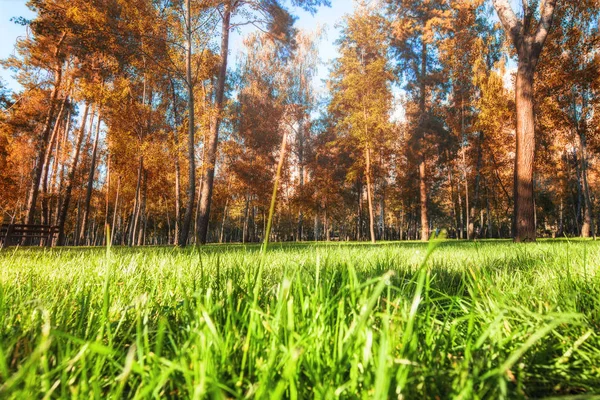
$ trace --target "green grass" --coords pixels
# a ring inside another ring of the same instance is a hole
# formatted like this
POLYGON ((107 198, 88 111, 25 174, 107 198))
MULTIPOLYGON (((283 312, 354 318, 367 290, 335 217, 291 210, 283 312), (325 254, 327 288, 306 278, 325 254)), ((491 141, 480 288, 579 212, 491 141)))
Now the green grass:
POLYGON ((520 246, 509 242, 441 243, 430 256, 427 245, 413 243, 305 245, 275 245, 263 256, 258 246, 220 246, 183 250, 164 248, 124 249, 10 249, 0 252, 0 398, 370 398, 510 398, 600 395, 600 245, 594 242, 549 241, 520 246))

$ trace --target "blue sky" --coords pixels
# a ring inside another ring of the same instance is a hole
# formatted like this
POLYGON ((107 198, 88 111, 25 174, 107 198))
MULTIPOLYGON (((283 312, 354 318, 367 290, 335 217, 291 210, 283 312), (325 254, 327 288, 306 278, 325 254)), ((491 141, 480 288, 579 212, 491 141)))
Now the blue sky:
MULTIPOLYGON (((320 26, 324 27, 326 32, 320 45, 320 57, 323 63, 319 70, 319 74, 315 84, 320 87, 320 80, 326 78, 328 74, 328 65, 338 54, 334 43, 339 36, 339 31, 336 27, 344 15, 352 12, 354 0, 331 0, 332 8, 320 8, 314 16, 299 9, 292 10, 298 16, 297 27, 307 31, 314 31, 320 26)), ((15 43, 18 37, 26 35, 26 28, 13 23, 10 19, 16 16, 31 18, 35 15, 26 7, 26 0, 0 0, 0 59, 4 59, 13 53, 15 43)), ((12 79, 10 71, 0 69, 0 78, 7 83, 11 89, 18 89, 16 82, 12 79)), ((242 37, 239 33, 234 33, 231 44, 233 56, 241 46, 242 37)))

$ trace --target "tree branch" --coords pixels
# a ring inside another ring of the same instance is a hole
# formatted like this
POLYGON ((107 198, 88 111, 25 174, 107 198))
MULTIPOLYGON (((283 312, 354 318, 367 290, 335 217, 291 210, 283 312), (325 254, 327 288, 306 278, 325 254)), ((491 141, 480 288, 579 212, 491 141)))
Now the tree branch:
POLYGON ((534 44, 541 49, 543 44, 545 41, 553 21, 554 13, 556 5, 557 0, 545 0, 541 7, 541 14, 540 21, 537 28, 534 38, 534 44))
POLYGON ((507 33, 511 38, 515 47, 519 47, 519 44, 522 39, 523 35, 522 23, 518 19, 511 7, 508 0, 492 0, 494 6, 497 12, 501 22, 504 28, 507 33))

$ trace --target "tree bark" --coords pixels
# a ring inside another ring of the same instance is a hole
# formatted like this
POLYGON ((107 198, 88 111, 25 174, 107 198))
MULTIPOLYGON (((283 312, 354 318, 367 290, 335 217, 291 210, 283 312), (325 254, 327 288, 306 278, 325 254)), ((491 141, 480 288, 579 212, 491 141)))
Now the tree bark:
POLYGON ((585 132, 580 131, 578 135, 579 139, 581 171, 581 177, 584 202, 583 223, 582 225, 581 236, 585 238, 592 237, 590 236, 596 237, 595 230, 592 206, 592 204, 588 182, 587 166, 588 162, 587 157, 587 140, 585 132))
POLYGON ((112 225, 111 230, 110 241, 111 239, 111 245, 114 244, 114 238, 116 230, 116 225, 118 213, 119 200, 120 194, 121 178, 119 175, 117 183, 117 188, 115 202, 113 213, 112 225))
POLYGON ((424 158, 419 165, 419 180, 420 192, 421 216, 421 241, 429 241, 429 230, 428 207, 428 201, 426 181, 426 166, 424 158))
POLYGON ((178 245, 179 242, 179 235, 181 227, 181 178, 180 153, 179 135, 178 131, 179 125, 178 121, 179 117, 174 81, 171 81, 173 100, 173 110, 175 123, 174 130, 174 138, 175 157, 174 159, 175 171, 175 236, 173 242, 178 245))
POLYGON ((367 188, 367 194, 369 213, 370 240, 374 244, 376 243, 375 230, 374 223, 375 225, 374 216, 373 201, 371 175, 371 151, 369 146, 367 145, 365 150, 365 154, 366 170, 365 169, 367 188))
POLYGON ((83 221, 79 235, 79 243, 84 244, 86 240, 86 233, 88 226, 89 217, 90 205, 93 189, 94 178, 96 167, 97 150, 99 139, 101 118, 99 113, 97 121, 95 137, 92 154, 86 192, 86 196, 84 206, 83 217, 83 221))
POLYGON ((206 244, 212 197, 219 136, 219 132, 222 115, 224 99, 224 91, 227 72, 227 63, 229 46, 230 24, 232 8, 230 2, 226 2, 224 8, 222 26, 221 51, 221 62, 216 93, 215 116, 210 128, 210 132, 206 148, 207 150, 203 178, 203 186, 200 201, 200 212, 198 232, 198 239, 201 244, 206 244))
POLYGON ((427 73, 427 44, 422 40, 421 58, 420 85, 421 94, 420 92, 420 122, 418 144, 420 156, 419 171, 419 189, 421 216, 421 241, 429 241, 429 239, 428 199, 426 177, 426 163, 424 147, 424 134, 425 136, 424 126, 426 115, 426 84, 425 80, 427 73))
POLYGON ((514 239, 518 242, 536 241, 535 213, 533 188, 535 141, 533 98, 534 94, 533 89, 535 68, 529 63, 520 58, 517 75, 516 91, 517 124, 514 187, 514 199, 515 203, 514 218, 514 239))
POLYGON ((188 179, 187 202, 181 231, 179 235, 178 247, 183 247, 187 246, 190 228, 192 220, 193 208, 195 200, 196 185, 195 148, 195 129, 194 106, 194 85, 192 79, 192 37, 191 14, 191 0, 186 0, 187 47, 186 52, 186 80, 188 91, 188 164, 189 162, 188 179))

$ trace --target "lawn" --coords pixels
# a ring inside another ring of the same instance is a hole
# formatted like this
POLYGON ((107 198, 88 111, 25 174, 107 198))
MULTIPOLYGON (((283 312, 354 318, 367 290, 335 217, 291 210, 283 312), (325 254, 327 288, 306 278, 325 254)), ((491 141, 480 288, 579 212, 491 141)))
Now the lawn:
POLYGON ((410 399, 555 397, 600 394, 600 243, 562 240, 519 245, 508 242, 439 242, 435 245, 415 243, 273 245, 265 255, 255 246, 211 246, 198 249, 149 248, 75 249, 9 249, 0 251, 0 398, 324 398, 403 398, 410 399))

